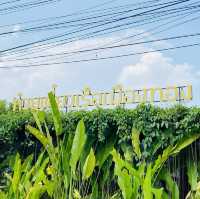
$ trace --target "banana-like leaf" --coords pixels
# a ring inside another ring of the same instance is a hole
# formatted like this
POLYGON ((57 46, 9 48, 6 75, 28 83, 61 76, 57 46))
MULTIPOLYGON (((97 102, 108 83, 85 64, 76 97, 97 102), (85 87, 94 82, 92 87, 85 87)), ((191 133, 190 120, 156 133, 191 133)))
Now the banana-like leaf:
POLYGON ((152 171, 152 177, 158 170, 159 169, 160 169, 167 160, 169 157, 173 149, 173 148, 174 147, 171 146, 167 147, 163 152, 161 156, 160 154, 154 164, 152 171))
POLYGON ((90 152, 86 159, 86 161, 83 168, 83 177, 82 175, 83 180, 85 180, 89 178, 92 174, 94 170, 96 161, 95 158, 94 152, 92 148, 91 148, 90 152))
POLYGON ((73 139, 73 135, 74 134, 70 133, 67 138, 67 139, 66 143, 61 144, 61 149, 60 153, 62 154, 60 154, 62 157, 62 163, 61 165, 64 172, 64 182, 66 189, 68 189, 70 182, 71 173, 70 168, 69 162, 70 160, 70 153, 72 146, 73 139))
POLYGON ((195 134, 190 137, 185 137, 178 142, 174 147, 172 146, 167 147, 163 152, 163 154, 158 156, 158 158, 155 162, 152 172, 152 175, 154 175, 158 169, 162 167, 165 162, 166 162, 170 155, 171 156, 176 155, 178 153, 183 149, 191 144, 195 141, 200 137, 200 134, 195 134))
POLYGON ((94 139, 90 137, 87 137, 83 150, 82 154, 81 154, 79 162, 80 162, 80 167, 82 172, 83 171, 83 167, 85 163, 86 159, 87 158, 94 143, 94 139))
POLYGON ((28 156, 25 160, 22 165, 22 172, 26 172, 31 168, 31 164, 33 160, 33 154, 32 154, 28 156))
POLYGON ((173 179, 171 176, 170 172, 166 169, 162 169, 162 170, 159 175, 159 179, 165 182, 168 193, 168 195, 170 195, 172 199, 179 199, 179 189, 177 184, 173 179))
POLYGON ((75 134, 73 141, 71 152, 70 164, 73 174, 75 174, 76 168, 77 163, 79 159, 85 144, 87 136, 86 135, 85 130, 85 126, 83 120, 80 120, 77 126, 75 134))
POLYGON ((21 165, 22 167, 21 162, 20 156, 18 153, 16 156, 14 168, 14 172, 12 180, 12 186, 14 194, 16 195, 19 193, 17 193, 20 181, 21 175, 21 165))
POLYGON ((132 178, 130 174, 129 176, 129 171, 127 170, 125 162, 122 160, 120 156, 115 149, 110 153, 113 155, 113 160, 115 164, 115 174, 118 178, 118 184, 122 193, 124 199, 132 199, 133 190, 132 187, 132 178))
POLYGON ((171 155, 175 155, 181 151, 183 149, 191 144, 195 141, 200 138, 200 133, 196 133, 198 134, 191 135, 190 137, 185 137, 177 143, 173 149, 172 153, 171 154, 171 155))
POLYGON ((38 110, 33 110, 32 113, 35 121, 37 125, 37 126, 42 133, 42 127, 41 122, 43 122, 42 117, 40 117, 38 116, 43 114, 39 112, 42 112, 38 110))
POLYGON ((151 171, 152 173, 152 166, 150 163, 147 167, 146 175, 144 179, 143 186, 142 184, 143 192, 144 199, 151 199, 153 198, 152 193, 152 183, 151 185, 152 176, 151 171))
POLYGON ((140 134, 137 129, 133 128, 132 131, 132 143, 135 154, 138 156, 139 159, 141 157, 140 144, 140 134))
POLYGON ((50 103, 53 116, 54 124, 56 132, 57 137, 58 136, 62 134, 63 133, 62 130, 62 122, 60 113, 55 97, 56 96, 52 93, 54 92, 50 92, 48 93, 49 101, 50 103))
POLYGON ((44 134, 37 129, 29 125, 26 126, 28 127, 26 127, 30 133, 38 139, 45 149, 46 149, 47 145, 49 144, 48 140, 44 134))
POLYGON ((51 138, 50 136, 46 137, 42 132, 35 128, 29 125, 26 126, 26 127, 29 132, 38 139, 48 153, 51 161, 53 163, 51 164, 56 164, 57 160, 56 153, 56 151, 52 143, 51 138))
POLYGON ((196 163, 192 161, 193 162, 189 161, 187 163, 187 171, 188 181, 190 185, 191 189, 191 191, 195 191, 197 186, 197 177, 198 179, 197 167, 196 163))

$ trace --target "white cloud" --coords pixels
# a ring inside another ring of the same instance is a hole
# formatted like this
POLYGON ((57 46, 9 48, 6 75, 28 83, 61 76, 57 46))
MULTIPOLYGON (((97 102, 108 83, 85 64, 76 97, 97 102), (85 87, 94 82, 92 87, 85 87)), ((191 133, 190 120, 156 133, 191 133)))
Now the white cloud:
MULTIPOLYGON (((0 71, 0 83, 1 87, 0 98, 12 99, 19 92, 23 93, 24 96, 38 96, 47 95, 47 93, 51 88, 52 84, 56 83, 61 91, 66 93, 75 90, 80 89, 80 82, 84 82, 81 86, 81 88, 85 86, 85 84, 95 76, 95 72, 94 68, 93 63, 89 64, 81 63, 79 64, 63 64, 32 68, 23 69, 19 68, 11 69, 12 70, 2 69, 0 71)), ((59 47, 53 48, 49 48, 48 50, 39 52, 39 56, 44 55, 66 52, 70 51, 79 50, 83 48, 92 48, 107 44, 117 38, 108 37, 100 39, 93 39, 81 41, 74 42, 69 45, 64 45, 59 47)), ((0 57, 0 67, 9 66, 15 66, 30 65, 36 63, 41 64, 39 63, 50 61, 50 58, 43 59, 41 58, 33 60, 20 60, 16 61, 15 59, 24 58, 19 56, 8 54, 0 57), (10 62, 9 59, 13 60, 15 61, 10 62)), ((83 55, 85 56, 74 55, 71 57, 63 56, 59 56, 51 62, 62 62, 69 61, 73 59, 84 59, 89 56, 95 58, 96 54, 90 52, 83 55)), ((30 54, 24 57, 38 56, 37 54, 30 54)), ((102 66, 102 71, 101 75, 103 76, 103 72, 107 66, 105 64, 103 68, 102 66)))
MULTIPOLYGON (((119 77, 119 82, 125 85, 136 85, 140 87, 161 86, 171 85, 174 84, 178 84, 178 85, 195 83, 198 81, 198 77, 197 73, 193 71, 194 67, 186 63, 179 64, 173 63, 173 59, 168 57, 165 57, 162 53, 158 52, 153 52, 155 53, 146 54, 142 56, 141 57, 137 63, 130 65, 126 66, 123 68, 119 77)), ((197 72, 200 73, 200 71, 197 72)))
POLYGON ((175 61, 171 58, 167 57, 163 54, 159 52, 154 53, 146 54, 140 57, 140 59, 135 64, 124 66, 117 81, 125 86, 131 86, 137 89, 139 88, 158 87, 175 86, 173 85, 180 86, 187 85, 189 84, 193 86, 193 100, 187 105, 198 105, 200 101, 199 81, 200 79, 200 69, 189 64, 185 63, 178 64, 173 62, 175 61))
MULTIPOLYGON (((0 70, 0 83, 1 87, 0 98, 12 99, 18 92, 22 92, 26 96, 40 96, 47 95, 47 92, 51 89, 51 85, 55 83, 58 85, 58 90, 59 94, 65 94, 69 92, 80 91, 85 85, 89 85, 93 89, 108 89, 112 88, 113 84, 120 82, 126 86, 134 86, 135 88, 153 86, 165 86, 175 84, 185 84, 187 83, 198 84, 197 80, 200 75, 200 71, 193 72, 193 67, 186 63, 176 64, 172 58, 166 57, 161 53, 152 53, 141 56, 139 61, 137 57, 128 57, 124 59, 106 60, 98 62, 82 63, 68 64, 54 65, 41 68, 41 67, 25 69, 0 70)), ((40 51, 39 55, 43 55, 59 53, 70 51, 79 50, 85 48, 96 48, 107 44, 117 40, 119 41, 123 35, 118 35, 111 37, 97 38, 74 42, 70 44, 61 46, 54 48, 50 48, 45 51, 40 51)), ((128 47, 130 48, 117 49, 110 51, 98 51, 98 53, 90 52, 83 55, 74 55, 71 57, 65 56, 61 57, 57 57, 56 62, 70 61, 76 59, 87 59, 105 56, 111 56, 120 54, 124 54, 132 52, 144 51, 149 50, 149 47, 142 45, 128 47)), ((20 56, 12 55, 13 56, 8 55, 0 57, 0 67, 5 66, 28 65, 32 64, 30 60, 26 61, 21 61, 7 62, 8 59, 22 58, 20 56)), ((50 58, 42 59, 32 60, 32 62, 42 63, 50 58)), ((171 44, 166 43, 160 43, 155 46, 162 48, 171 44)), ((36 56, 38 54, 29 54, 25 57, 36 56)), ((132 34, 134 34, 134 30, 132 30, 132 34)), ((149 39, 150 41, 150 35, 148 34, 149 39)), ((128 32, 127 36, 131 34, 128 32)))

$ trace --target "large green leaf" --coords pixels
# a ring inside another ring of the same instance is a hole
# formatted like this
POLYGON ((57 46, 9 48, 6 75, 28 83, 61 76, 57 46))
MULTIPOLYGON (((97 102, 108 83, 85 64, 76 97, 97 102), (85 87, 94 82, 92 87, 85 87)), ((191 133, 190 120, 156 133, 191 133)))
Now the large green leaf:
POLYGON ((124 199, 132 199, 133 190, 132 187, 132 178, 130 174, 129 176, 129 172, 127 168, 126 169, 126 165, 125 161, 122 160, 120 156, 115 149, 110 153, 113 155, 113 160, 115 164, 115 174, 118 178, 118 184, 122 193, 124 199))
POLYGON ((152 173, 152 167, 150 163, 147 168, 146 175, 144 179, 143 185, 142 187, 144 199, 150 199, 154 198, 152 196, 152 189, 151 180, 152 176, 151 171, 152 173))
POLYGON ((155 163, 153 167, 152 174, 153 176, 158 170, 159 169, 160 169, 167 160, 169 157, 170 156, 175 155, 181 151, 183 149, 191 144, 195 141, 200 137, 200 134, 194 134, 189 137, 185 137, 180 140, 174 147, 172 146, 167 147, 163 152, 163 154, 158 156, 157 161, 156 159, 155 163))
POLYGON ((140 134, 137 129, 133 128, 132 131, 132 143, 134 151, 138 157, 139 159, 141 157, 140 144, 140 134))
POLYGON ((162 155, 159 155, 154 164, 152 171, 152 177, 161 167, 162 169, 163 164, 166 162, 170 155, 173 149, 173 148, 174 147, 170 146, 168 147, 163 151, 162 155))
POLYGON ((26 127, 32 135, 36 137, 41 143, 44 147, 46 150, 47 145, 49 144, 48 140, 44 134, 37 129, 29 125, 26 126, 28 127, 26 127))
POLYGON ((45 117, 45 113, 41 111, 37 110, 33 110, 32 113, 35 121, 37 125, 37 126, 42 133, 42 127, 41 123, 43 123, 45 117))
POLYGON ((52 93, 54 92, 50 92, 48 93, 49 101, 50 103, 53 116, 54 124, 56 132, 57 136, 58 135, 62 134, 62 122, 60 113, 55 97, 56 96, 52 93))
POLYGON ((197 179, 198 175, 197 171, 197 167, 196 163, 192 161, 188 161, 187 166, 187 171, 188 181, 190 185, 192 191, 195 191, 197 186, 197 179))
POLYGON ((66 189, 68 189, 70 182, 70 175, 71 175, 69 162, 70 160, 70 153, 72 146, 73 138, 73 134, 71 133, 66 137, 65 138, 63 144, 61 141, 61 147, 60 154, 62 158, 62 162, 61 166, 63 171, 64 171, 64 182, 66 189))
POLYGON ((18 153, 16 156, 14 167, 14 172, 12 180, 12 186, 14 194, 17 195, 17 191, 19 186, 21 175, 21 165, 22 167, 21 162, 20 156, 18 153))
POLYGON ((159 175, 159 179, 163 181, 164 182, 165 182, 168 193, 168 195, 170 195, 172 199, 179 199, 179 189, 177 184, 173 179, 171 176, 170 172, 166 169, 162 169, 162 170, 159 175))
POLYGON ((83 168, 83 177, 82 175, 83 180, 85 180, 89 178, 92 174, 94 170, 96 161, 95 158, 94 152, 92 148, 91 148, 90 152, 86 159, 86 161, 83 168))
POLYGON ((31 169, 31 164, 33 160, 33 154, 32 154, 28 156, 25 160, 22 165, 22 172, 26 172, 29 171, 30 167, 31 169))
POLYGON ((86 140, 85 126, 83 120, 80 120, 77 126, 75 134, 73 141, 71 152, 70 164, 73 174, 75 174, 76 168, 77 163, 79 159, 85 144, 86 140))
POLYGON ((173 149, 172 153, 170 154, 173 155, 174 155, 178 153, 183 149, 191 144, 195 141, 200 138, 200 133, 196 134, 194 134, 189 137, 185 137, 177 143, 173 149))

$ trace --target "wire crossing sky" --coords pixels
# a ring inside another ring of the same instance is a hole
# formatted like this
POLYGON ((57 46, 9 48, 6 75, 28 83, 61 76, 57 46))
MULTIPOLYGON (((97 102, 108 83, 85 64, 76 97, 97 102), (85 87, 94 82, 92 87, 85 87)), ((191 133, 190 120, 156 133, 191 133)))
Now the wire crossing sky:
POLYGON ((200 70, 198 66, 198 53, 200 41, 200 30, 198 25, 200 17, 200 1, 196 0, 150 0, 134 1, 134 3, 130 0, 106 0, 102 2, 95 0, 76 1, 54 0, 4 0, 0 2, 0 14, 1 18, 0 27, 0 82, 6 95, 5 98, 12 98, 14 93, 21 91, 28 95, 44 95, 49 89, 54 82, 60 85, 60 92, 70 91, 80 89, 85 85, 94 85, 95 89, 108 88, 115 84, 121 84, 138 88, 143 87, 177 84, 194 84, 194 89, 197 93, 194 97, 194 104, 200 103, 200 98, 198 89, 200 74, 200 70))

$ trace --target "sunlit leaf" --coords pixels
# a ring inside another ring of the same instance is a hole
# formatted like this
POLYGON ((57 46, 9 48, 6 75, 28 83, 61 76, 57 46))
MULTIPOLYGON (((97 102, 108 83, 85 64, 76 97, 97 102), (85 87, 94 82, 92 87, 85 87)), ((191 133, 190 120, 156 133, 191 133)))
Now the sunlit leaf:
POLYGON ((50 92, 48 93, 49 101, 50 103, 53 116, 54 124, 57 136, 58 135, 59 135, 63 133, 62 130, 62 122, 60 113, 55 97, 56 96, 52 93, 54 92, 50 92))
POLYGON ((80 120, 80 121, 77 126, 75 134, 73 141, 71 152, 70 164, 73 174, 75 174, 76 166, 81 154, 85 144, 86 140, 85 126, 83 120, 80 120))
POLYGON ((192 161, 188 161, 187 166, 187 171, 188 181, 190 185, 192 191, 196 190, 197 184, 197 179, 198 175, 197 171, 197 167, 196 163, 192 161))
POLYGON ((82 176, 83 180, 84 180, 88 179, 92 174, 94 170, 96 161, 95 158, 94 152, 92 148, 91 148, 90 152, 86 159, 83 169, 83 178, 82 176))
POLYGON ((21 175, 21 161, 20 156, 18 153, 16 156, 14 167, 14 172, 13 176, 12 181, 13 192, 17 195, 17 191, 19 186, 21 175))
POLYGON ((37 129, 29 125, 26 126, 28 127, 26 127, 32 135, 36 137, 41 143, 44 147, 45 149, 49 143, 48 140, 44 134, 37 129))

